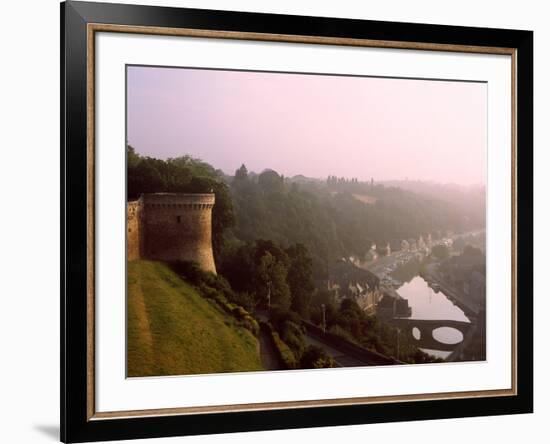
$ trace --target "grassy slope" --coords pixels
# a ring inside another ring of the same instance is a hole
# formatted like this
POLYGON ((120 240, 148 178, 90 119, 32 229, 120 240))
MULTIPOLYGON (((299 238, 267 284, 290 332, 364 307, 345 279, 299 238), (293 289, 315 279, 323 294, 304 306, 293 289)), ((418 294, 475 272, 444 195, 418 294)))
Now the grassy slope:
POLYGON ((249 331, 236 325, 234 319, 221 311, 217 306, 200 296, 196 290, 182 280, 162 263, 147 261, 133 261, 128 263, 128 376, 174 375, 258 370, 262 369, 258 352, 258 341, 249 331))

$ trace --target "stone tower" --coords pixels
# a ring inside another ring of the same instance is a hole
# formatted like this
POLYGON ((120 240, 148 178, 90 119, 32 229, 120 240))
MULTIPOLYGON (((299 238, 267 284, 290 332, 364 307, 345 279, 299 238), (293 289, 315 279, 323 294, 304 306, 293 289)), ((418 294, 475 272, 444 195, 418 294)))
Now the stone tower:
POLYGON ((136 253, 141 257, 149 259, 167 261, 183 260, 196 262, 203 270, 216 273, 216 269, 212 249, 212 209, 215 203, 215 194, 154 193, 156 194, 143 194, 137 203, 128 203, 128 230, 132 227, 138 227, 136 235, 128 231, 128 260, 136 259, 136 253), (137 206, 137 210, 133 211, 138 223, 131 223, 130 214, 131 206, 137 206), (134 239, 139 243, 137 247, 131 243, 134 239))

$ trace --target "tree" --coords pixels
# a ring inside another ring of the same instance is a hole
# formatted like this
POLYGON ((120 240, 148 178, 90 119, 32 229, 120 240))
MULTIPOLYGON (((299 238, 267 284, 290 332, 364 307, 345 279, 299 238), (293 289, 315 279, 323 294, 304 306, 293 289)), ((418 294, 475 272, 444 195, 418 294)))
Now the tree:
POLYGON ((453 248, 456 252, 460 253, 463 251, 467 244, 465 239, 463 238, 465 237, 459 237, 453 241, 453 248))
POLYGON ((278 261, 282 262, 285 266, 285 269, 289 264, 289 259, 285 251, 279 247, 276 243, 271 240, 257 239, 255 243, 255 261, 257 262, 263 257, 265 253, 269 252, 278 261))
POLYGON ((225 251, 219 267, 219 273, 226 277, 235 291, 241 292, 254 293, 254 279, 256 267, 254 260, 255 247, 251 244, 248 243, 240 245, 230 245, 225 251))
POLYGON ((356 301, 350 298, 346 298, 341 301, 340 309, 341 313, 346 313, 346 312, 350 313, 353 317, 360 317, 363 315, 363 311, 356 301))
POLYGON ((481 257, 483 256, 483 252, 479 249, 468 244, 464 249, 463 251, 463 255, 466 256, 474 258, 475 257, 481 257))
POLYGON ((271 305, 276 305, 284 309, 288 309, 291 303, 290 296, 290 291, 286 281, 287 273, 286 268, 282 262, 277 260, 270 252, 265 252, 265 254, 261 257, 257 272, 258 292, 258 299, 261 300, 262 296, 261 292, 264 291, 266 300, 271 305))
POLYGON ((270 193, 277 192, 282 192, 284 189, 284 180, 276 171, 268 169, 264 171, 259 175, 258 179, 258 183, 262 189, 266 192, 270 193))
POLYGON ((243 164, 242 163, 241 167, 236 170, 235 175, 235 180, 240 181, 242 181, 248 179, 248 171, 245 165, 243 164))
POLYGON ((436 258, 440 260, 444 260, 448 258, 449 256, 449 248, 444 244, 439 244, 432 247, 432 253, 436 258))
POLYGON ((291 294, 291 308, 305 318, 308 318, 311 300, 311 296, 315 288, 313 280, 312 265, 312 260, 306 247, 302 244, 295 244, 284 251, 291 261, 288 269, 287 280, 291 294))
POLYGON ((134 148, 130 145, 127 145, 127 164, 128 168, 135 168, 138 164, 140 160, 140 156, 136 153, 134 148))

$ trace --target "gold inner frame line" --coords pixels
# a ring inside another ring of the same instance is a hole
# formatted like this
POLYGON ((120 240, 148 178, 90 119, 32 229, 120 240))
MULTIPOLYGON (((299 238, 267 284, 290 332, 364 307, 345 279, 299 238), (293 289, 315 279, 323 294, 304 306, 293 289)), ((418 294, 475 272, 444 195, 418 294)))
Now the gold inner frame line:
POLYGON ((464 45, 343 38, 205 30, 195 29, 120 25, 114 24, 91 23, 87 25, 87 243, 87 420, 102 420, 138 417, 269 410, 385 403, 508 396, 517 395, 517 109, 517 48, 510 48, 464 45), (511 263, 512 277, 512 337, 511 388, 507 389, 401 395, 363 397, 240 404, 100 412, 96 412, 95 389, 95 229, 95 32, 109 32, 135 34, 227 39, 295 43, 384 48, 488 54, 507 55, 511 57, 511 106, 512 194, 512 259, 511 263))

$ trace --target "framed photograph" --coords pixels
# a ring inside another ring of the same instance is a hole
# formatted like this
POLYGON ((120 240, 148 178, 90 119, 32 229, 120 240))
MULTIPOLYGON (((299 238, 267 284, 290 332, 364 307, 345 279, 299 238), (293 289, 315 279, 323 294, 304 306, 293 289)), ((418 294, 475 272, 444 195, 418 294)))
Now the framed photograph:
POLYGON ((533 412, 532 302, 532 214, 533 34, 529 31, 78 2, 61 4, 62 70, 61 440, 77 442, 533 412))

